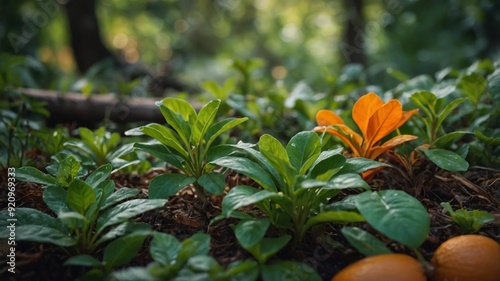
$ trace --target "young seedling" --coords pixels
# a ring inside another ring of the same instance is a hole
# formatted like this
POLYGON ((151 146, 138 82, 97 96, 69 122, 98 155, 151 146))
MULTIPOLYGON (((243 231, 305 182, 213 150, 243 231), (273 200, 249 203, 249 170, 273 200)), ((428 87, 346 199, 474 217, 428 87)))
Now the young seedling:
POLYGON ((495 220, 495 217, 491 214, 485 211, 481 210, 474 210, 470 211, 462 209, 453 210, 451 206, 448 202, 442 202, 441 205, 450 214, 452 222, 456 223, 464 234, 476 233, 487 223, 495 220))

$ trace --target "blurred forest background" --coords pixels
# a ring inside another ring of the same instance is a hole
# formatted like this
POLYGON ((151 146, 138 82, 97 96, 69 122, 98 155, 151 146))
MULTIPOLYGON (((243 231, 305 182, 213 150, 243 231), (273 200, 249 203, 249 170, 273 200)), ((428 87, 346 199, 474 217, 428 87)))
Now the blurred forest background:
POLYGON ((387 69, 394 69, 409 76, 425 73, 431 74, 448 66, 458 68, 466 66, 478 59, 487 57, 497 60, 500 56, 500 0, 444 0, 440 1, 390 0, 318 0, 314 1, 298 0, 218 0, 206 1, 184 0, 10 0, 1 2, 0 33, 0 71, 13 66, 12 60, 19 59, 19 78, 3 78, 3 83, 26 87, 98 93, 103 92, 118 92, 122 94, 143 95, 132 91, 144 77, 162 77, 162 91, 156 95, 166 94, 163 90, 189 91, 197 88, 202 81, 213 80, 221 83, 236 73, 239 68, 254 69, 256 78, 268 82, 278 82, 291 87, 302 80, 320 91, 328 88, 328 73, 339 72, 345 65, 355 63, 363 72, 368 82, 384 87, 392 87, 399 82, 387 74, 387 69))

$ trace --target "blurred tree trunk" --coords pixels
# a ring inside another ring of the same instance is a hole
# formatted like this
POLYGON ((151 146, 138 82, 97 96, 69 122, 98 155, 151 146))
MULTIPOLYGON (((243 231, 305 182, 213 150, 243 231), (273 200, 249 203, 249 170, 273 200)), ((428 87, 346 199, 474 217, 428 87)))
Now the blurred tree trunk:
POLYGON ((102 60, 110 57, 114 57, 110 51, 103 44, 96 15, 96 0, 70 0, 65 6, 67 12, 71 37, 71 45, 76 63, 80 72, 84 73, 94 64, 102 60))
POLYGON ((346 14, 343 40, 341 48, 344 59, 346 63, 354 63, 365 64, 365 38, 364 28, 365 24, 362 11, 363 9, 363 0, 345 0, 344 3, 345 14, 346 14))

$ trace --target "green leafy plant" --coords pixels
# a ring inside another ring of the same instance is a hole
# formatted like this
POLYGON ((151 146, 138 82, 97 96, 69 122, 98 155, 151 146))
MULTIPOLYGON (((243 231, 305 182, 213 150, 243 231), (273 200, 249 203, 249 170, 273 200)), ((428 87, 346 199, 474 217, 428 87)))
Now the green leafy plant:
POLYGON ((455 139, 469 133, 466 131, 457 131, 446 133, 442 125, 446 119, 459 105, 467 100, 466 98, 458 98, 449 102, 446 97, 439 98, 431 92, 427 91, 421 91, 413 94, 410 99, 421 111, 425 113, 425 116, 419 115, 415 115, 425 127, 422 128, 419 123, 415 122, 414 123, 426 138, 426 142, 432 147, 444 147, 455 139))
POLYGON ((34 133, 38 140, 37 147, 49 156, 55 155, 59 152, 64 149, 64 145, 69 139, 68 132, 63 128, 59 128, 55 130, 48 129, 34 133))
POLYGON ((476 233, 487 223, 495 220, 495 217, 491 214, 485 211, 479 210, 474 210, 470 211, 462 209, 453 210, 451 206, 448 202, 442 202, 441 204, 444 208, 451 216, 451 220, 459 226, 462 232, 468 234, 472 233, 476 233))
POLYGON ((208 155, 214 158, 222 156, 216 153, 214 145, 217 139, 221 134, 246 121, 248 118, 228 118, 215 122, 221 100, 213 100, 202 107, 198 114, 189 102, 179 99, 168 98, 156 103, 170 127, 154 123, 150 124, 128 131, 127 134, 145 134, 157 140, 153 143, 135 143, 134 147, 143 150, 177 168, 185 174, 165 174, 155 177, 151 182, 149 188, 149 198, 164 198, 170 196, 189 184, 193 184, 198 196, 202 202, 206 202, 206 191, 215 194, 221 194, 225 187, 225 180, 223 175, 214 171, 214 165, 209 165, 208 155))
MULTIPOLYGON (((127 221, 140 214, 163 206, 167 201, 163 199, 129 199, 140 192, 136 189, 123 187, 116 191, 114 182, 108 179, 112 168, 109 163, 98 168, 84 180, 77 178, 54 177, 40 173, 38 170, 24 169, 24 180, 30 180, 47 185, 43 194, 43 199, 46 204, 58 217, 53 217, 35 209, 27 208, 16 208, 16 217, 19 226, 16 226, 16 239, 20 241, 31 241, 43 243, 50 243, 62 247, 71 254, 90 254, 100 245, 117 237, 132 233, 136 231, 143 231, 149 229, 150 225, 127 221), (61 182, 66 180, 67 188, 63 188, 61 182), (30 179, 28 173, 32 172, 30 179)), ((0 233, 1 239, 9 236, 6 225, 9 213, 5 210, 0 212, 2 223, 0 233)), ((64 163, 63 169, 71 169, 70 175, 76 174, 78 165, 73 162, 64 163)))
POLYGON ((16 175, 17 180, 21 181, 30 182, 41 184, 43 189, 49 186, 56 186, 64 189, 68 188, 70 183, 76 178, 83 178, 86 174, 85 170, 81 168, 81 164, 74 156, 70 155, 61 160, 56 157, 53 157, 53 163, 45 168, 49 173, 45 173, 34 167, 29 166, 25 166, 18 169, 16 175))
MULTIPOLYGON (((422 258, 418 250, 425 240, 430 230, 430 218, 424 206, 415 198, 403 191, 399 190, 384 190, 380 191, 367 191, 360 194, 346 197, 343 201, 335 203, 327 207, 327 209, 333 208, 356 209, 362 214, 368 224, 381 234, 392 240, 402 244, 415 251, 418 257, 422 258)), ((384 243, 374 236, 366 231, 356 227, 347 226, 342 229, 343 234, 351 245, 364 255, 368 256, 388 253, 392 252, 384 243)))
POLYGON ((222 214, 214 220, 232 217, 243 219, 252 219, 251 215, 238 211, 239 208, 250 205, 254 205, 262 211, 269 219, 271 224, 280 228, 292 230, 296 244, 300 243, 307 231, 316 224, 328 222, 357 222, 365 220, 357 211, 346 211, 340 210, 326 211, 322 210, 322 205, 335 196, 343 189, 354 188, 370 189, 366 182, 360 177, 359 173, 385 165, 375 161, 362 158, 346 159, 341 153, 341 149, 326 151, 321 151, 321 143, 320 138, 315 132, 301 132, 293 137, 285 147, 276 139, 269 135, 264 135, 260 138, 257 151, 254 145, 243 144, 233 145, 227 147, 236 150, 235 154, 214 160, 210 163, 234 170, 251 178, 261 186, 262 190, 253 187, 242 185, 233 187, 222 201, 222 214))
POLYGON ((138 253, 144 241, 152 232, 147 229, 141 231, 137 230, 130 234, 118 238, 109 243, 104 250, 102 260, 101 261, 90 255, 85 254, 69 257, 64 263, 65 266, 77 266, 92 267, 92 269, 87 272, 78 279, 83 281, 87 280, 89 281, 96 280, 104 280, 109 277, 112 270, 114 268, 125 265, 131 261, 138 253))
POLYGON ((111 163, 114 168, 121 168, 125 165, 131 165, 137 163, 124 162, 120 157, 133 151, 132 143, 120 146, 121 138, 118 133, 109 133, 103 126, 94 131, 84 127, 78 129, 80 140, 70 140, 65 143, 65 148, 69 149, 82 163, 85 167, 93 167, 100 166, 107 163, 111 163))
POLYGON ((129 280, 188 280, 206 280, 221 281, 238 280, 245 281, 256 280, 258 272, 256 271, 257 263, 251 260, 239 261, 232 263, 225 269, 214 259, 208 255, 210 247, 210 236, 203 233, 198 233, 187 239, 181 242, 171 235, 164 233, 154 232, 149 251, 154 261, 146 267, 132 267, 112 273, 114 279, 122 281, 129 280))
POLYGON ((445 120, 453 111, 460 104, 467 100, 466 98, 458 98, 447 103, 446 97, 439 98, 433 93, 426 91, 421 91, 413 94, 410 98, 425 114, 425 116, 417 115, 417 117, 424 125, 423 129, 418 122, 413 122, 427 138, 428 144, 417 147, 417 150, 422 151, 428 159, 435 163, 438 167, 451 171, 466 171, 469 165, 465 158, 467 154, 467 146, 460 152, 463 156, 452 151, 444 148, 454 140, 466 134, 472 134, 467 131, 456 131, 445 133, 442 125, 445 120))
POLYGON ((234 228, 235 235, 240 245, 252 254, 252 255, 258 262, 257 270, 262 279, 266 281, 279 280, 321 280, 321 277, 311 268, 303 263, 292 261, 286 261, 280 260, 267 264, 268 259, 278 252, 286 246, 292 237, 289 235, 284 235, 274 238, 265 237, 266 232, 270 226, 270 222, 269 218, 263 218, 261 219, 250 219, 240 221, 234 228))
POLYGON ((20 91, 7 88, 4 92, 0 93, 1 100, 0 103, 0 168, 4 168, 8 166, 13 167, 19 167, 30 164, 31 159, 25 155, 27 152, 35 148, 37 142, 34 136, 34 132, 40 129, 42 121, 51 114, 44 108, 46 103, 41 101, 37 101, 22 94, 20 91))

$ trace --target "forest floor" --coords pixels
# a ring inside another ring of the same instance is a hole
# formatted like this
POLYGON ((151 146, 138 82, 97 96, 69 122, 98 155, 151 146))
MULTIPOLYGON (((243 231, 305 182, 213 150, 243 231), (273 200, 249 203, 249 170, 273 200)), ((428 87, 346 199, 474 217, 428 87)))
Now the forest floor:
MULTIPOLYGON (((431 227, 429 235, 420 249, 424 257, 429 261, 437 247, 447 239, 462 234, 459 227, 450 221, 449 214, 442 209, 441 202, 450 202, 453 209, 482 210, 495 214, 496 220, 486 224, 479 233, 500 242, 500 171, 482 167, 470 167, 466 173, 452 173, 439 169, 432 162, 422 161, 417 167, 411 171, 411 177, 400 169, 387 168, 380 172, 369 182, 373 190, 392 189, 401 189, 414 196, 426 207, 431 219, 431 227)), ((171 234, 181 240, 185 239, 198 232, 203 232, 211 235, 211 244, 210 255, 223 265, 239 260, 252 257, 238 243, 230 226, 238 221, 234 219, 229 219, 210 224, 211 219, 220 214, 223 195, 210 197, 210 203, 203 208, 191 188, 187 187, 171 197, 164 207, 146 213, 135 219, 150 224, 154 230, 171 234)), ((341 234, 342 224, 327 224, 313 235, 309 233, 299 248, 290 246, 279 253, 276 258, 303 262, 314 268, 326 280, 330 280, 333 275, 347 265, 363 257, 360 253, 353 249, 341 234)), ((1 243, 0 250, 0 280, 74 280, 83 274, 88 268, 62 266, 68 255, 61 249, 52 245, 18 241, 16 255, 16 274, 6 272, 7 243, 1 243)), ((174 171, 170 169, 154 169, 144 174, 120 174, 112 177, 118 189, 124 186, 141 190, 137 198, 147 198, 149 181, 158 174, 174 171)), ((19 182, 16 189, 17 207, 30 207, 51 214, 42 199, 43 190, 36 184, 19 182)), ((144 266, 152 261, 148 247, 151 240, 146 240, 140 252, 128 266, 144 266)), ((392 251, 413 254, 410 250, 379 235, 368 225, 361 222, 358 226, 374 234, 385 242, 392 251)), ((236 185, 242 184, 257 186, 253 181, 236 173, 230 173, 226 175, 227 190, 236 185)), ((0 205, 3 210, 7 205, 7 188, 1 187, 0 192, 0 205)), ((7 183, 7 175, 5 170, 0 172, 0 183, 7 183)), ((338 200, 349 194, 344 192, 333 200, 338 200)), ((268 235, 273 236, 273 230, 270 229, 268 235)), ((102 256, 102 248, 96 254, 102 256)))

